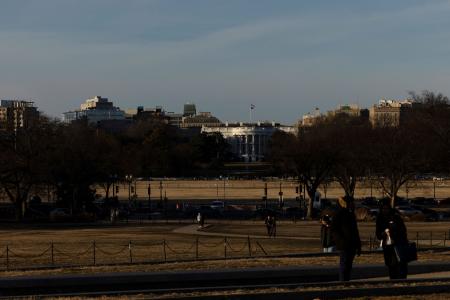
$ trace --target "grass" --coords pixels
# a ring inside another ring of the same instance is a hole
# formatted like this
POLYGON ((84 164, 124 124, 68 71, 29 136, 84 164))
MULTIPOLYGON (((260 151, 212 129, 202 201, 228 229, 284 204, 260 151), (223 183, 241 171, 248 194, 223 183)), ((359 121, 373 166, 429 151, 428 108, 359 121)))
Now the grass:
MULTIPOLYGON (((147 189, 150 182, 151 188, 151 197, 155 200, 159 199, 160 195, 164 196, 166 194, 169 199, 175 199, 179 200, 188 199, 208 200, 223 199, 227 200, 246 199, 259 199, 263 196, 265 183, 268 186, 268 199, 277 199, 280 188, 280 181, 276 179, 263 181, 264 180, 162 180, 162 191, 160 188, 160 181, 156 180, 152 181, 137 181, 135 186, 138 197, 144 199, 148 198, 147 189)), ((450 194, 450 181, 447 180, 435 182, 435 187, 432 180, 422 180, 408 183, 408 196, 406 193, 406 186, 399 191, 399 196, 404 197, 427 197, 432 198, 436 192, 436 198, 447 198, 450 194)), ((383 197, 382 191, 376 182, 364 181, 366 182, 358 182, 355 191, 355 197, 360 198, 372 195, 378 197, 383 197)), ((332 198, 336 198, 343 195, 343 191, 337 182, 326 184, 326 186, 322 185, 318 188, 322 195, 332 198)), ((286 199, 294 199, 297 195, 295 189, 298 185, 297 181, 287 180, 281 182, 281 188, 286 199)), ((119 197, 123 199, 128 199, 128 184, 122 182, 119 186, 119 197)), ((102 189, 98 188, 97 193, 105 193, 102 189)))
MULTIPOLYGON (((337 257, 307 258, 264 258, 215 260, 215 258, 223 258, 225 254, 224 237, 202 236, 174 233, 173 229, 186 225, 172 224, 148 224, 136 226, 72 226, 58 227, 18 225, 0 229, 0 250, 7 245, 15 255, 10 255, 10 267, 26 267, 32 265, 49 265, 51 261, 50 242, 54 242, 54 259, 56 264, 86 265, 82 267, 75 267, 22 271, 3 271, 0 276, 11 276, 45 274, 71 274, 112 272, 180 270, 227 268, 249 268, 261 266, 318 265, 337 265, 337 257), (96 243, 96 264, 117 264, 110 266, 93 266, 93 256, 92 245, 94 239, 96 243), (197 237, 199 239, 198 258, 211 258, 207 261, 195 261, 197 237), (161 263, 164 259, 163 240, 166 240, 166 253, 167 263, 161 263), (134 264, 129 264, 130 260, 129 244, 132 240, 132 259, 134 264), (35 255, 45 253, 41 256, 33 258, 19 257, 35 255), (191 260, 188 262, 176 262, 175 260, 191 260)), ((279 223, 278 234, 287 236, 312 238, 307 240, 280 238, 273 239, 251 238, 251 252, 253 256, 263 256, 261 247, 270 255, 277 255, 321 252, 318 237, 319 224, 315 222, 287 223, 279 223)), ((244 223, 215 224, 205 230, 215 233, 229 234, 234 233, 258 235, 264 233, 264 224, 244 223)), ((248 255, 248 238, 227 237, 227 258, 248 255)), ((419 252, 419 261, 449 261, 450 252, 437 253, 419 252)), ((383 263, 381 253, 360 256, 354 263, 383 263)), ((362 238, 373 232, 373 223, 359 223, 362 238)), ((447 228, 445 223, 424 223, 433 231, 447 228)), ((423 223, 408 223, 408 227, 418 229, 424 227, 423 223)), ((0 265, 5 262, 4 252, 0 259, 0 265)))

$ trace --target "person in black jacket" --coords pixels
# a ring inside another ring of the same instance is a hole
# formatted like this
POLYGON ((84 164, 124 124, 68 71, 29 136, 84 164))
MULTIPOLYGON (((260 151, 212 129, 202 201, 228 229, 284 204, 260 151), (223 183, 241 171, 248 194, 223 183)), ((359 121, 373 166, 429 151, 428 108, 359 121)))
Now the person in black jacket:
POLYGON ((349 281, 353 262, 355 255, 360 255, 361 251, 361 243, 355 215, 353 198, 349 196, 339 198, 338 202, 339 208, 332 220, 331 227, 332 236, 340 256, 339 281, 349 281))
POLYGON ((321 218, 321 243, 323 250, 324 253, 329 253, 335 251, 335 247, 333 239, 331 235, 331 217, 327 214, 321 218))
POLYGON ((384 255, 385 265, 388 267, 390 279, 407 279, 407 262, 400 262, 395 251, 395 245, 404 245, 408 243, 406 227, 401 217, 396 210, 391 207, 389 198, 385 198, 381 200, 379 213, 376 222, 376 236, 381 242, 384 255))

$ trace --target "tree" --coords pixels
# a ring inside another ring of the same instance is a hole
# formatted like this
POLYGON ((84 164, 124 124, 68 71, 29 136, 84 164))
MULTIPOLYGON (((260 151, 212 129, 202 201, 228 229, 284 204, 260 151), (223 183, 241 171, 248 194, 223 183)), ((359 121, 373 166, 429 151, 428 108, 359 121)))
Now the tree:
POLYGON ((426 166, 425 159, 426 158, 424 145, 420 141, 421 137, 413 126, 408 126, 402 125, 398 127, 383 127, 373 128, 370 146, 367 150, 370 154, 368 162, 384 192, 391 198, 391 205, 393 208, 398 197, 397 195, 400 188, 411 179, 426 166))
POLYGON ((320 185, 329 175, 335 163, 337 156, 337 150, 332 145, 336 144, 333 140, 335 137, 329 134, 330 127, 327 127, 325 123, 320 122, 305 131, 297 136, 289 134, 278 132, 272 137, 271 150, 271 160, 283 175, 293 175, 297 177, 299 181, 305 185, 309 198, 309 202, 307 216, 312 218, 313 210, 313 201, 316 195, 317 190, 320 185))
POLYGON ((27 201, 30 193, 33 187, 43 183, 48 179, 48 171, 51 167, 51 163, 47 155, 53 146, 54 136, 54 124, 44 117, 40 117, 31 128, 20 128, 13 132, 3 132, 0 138, 0 187, 14 205, 16 219, 19 220, 23 218, 27 201))
POLYGON ((336 137, 328 140, 337 142, 333 146, 336 150, 337 155, 334 166, 332 170, 332 174, 340 184, 344 191, 346 196, 354 197, 355 190, 357 181, 361 178, 366 175, 367 169, 368 153, 367 149, 369 148, 368 139, 371 133, 371 129, 368 122, 358 117, 353 117, 346 115, 339 115, 329 119, 327 123, 330 128, 329 133, 336 137))
POLYGON ((416 128, 421 136, 421 144, 425 144, 427 148, 429 169, 433 172, 443 172, 448 173, 450 169, 450 102, 448 98, 440 93, 436 94, 426 90, 418 94, 410 91, 410 96, 417 104, 411 115, 410 121, 416 124, 416 128))
POLYGON ((98 131, 86 122, 81 121, 66 125, 62 125, 58 127, 58 136, 54 143, 55 147, 54 152, 46 154, 52 159, 52 166, 50 170, 52 181, 55 187, 59 202, 68 207, 69 207, 73 213, 90 205, 94 198, 94 191, 91 187, 99 180, 99 162, 102 154, 99 150, 102 146, 97 135, 98 131))
POLYGON ((218 170, 222 168, 224 162, 229 156, 229 146, 221 133, 212 133, 210 134, 202 133, 195 136, 190 140, 189 144, 192 148, 194 166, 201 169, 211 169, 218 170))

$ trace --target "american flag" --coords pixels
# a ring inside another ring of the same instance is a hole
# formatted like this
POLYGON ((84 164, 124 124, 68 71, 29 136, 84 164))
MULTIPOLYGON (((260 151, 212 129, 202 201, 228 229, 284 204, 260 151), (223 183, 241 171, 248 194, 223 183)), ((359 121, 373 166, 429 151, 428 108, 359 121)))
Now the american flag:
POLYGON ((251 108, 253 110, 255 107, 254 103, 253 105, 252 103, 250 106, 250 110, 251 108))

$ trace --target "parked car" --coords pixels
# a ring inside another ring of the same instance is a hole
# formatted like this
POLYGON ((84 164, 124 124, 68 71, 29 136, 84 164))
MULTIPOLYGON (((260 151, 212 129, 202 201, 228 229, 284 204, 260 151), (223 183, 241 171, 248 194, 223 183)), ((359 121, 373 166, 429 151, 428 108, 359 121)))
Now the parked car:
POLYGON ((216 210, 223 211, 225 207, 225 203, 222 201, 221 201, 215 200, 217 201, 212 201, 210 205, 211 208, 216 210))
POLYGON ((69 210, 65 208, 56 208, 51 211, 50 210, 49 216, 51 221, 61 221, 70 219, 71 217, 69 210))
POLYGON ((253 212, 253 218, 258 219, 264 220, 268 215, 277 215, 277 213, 275 210, 268 208, 259 208, 253 212))
POLYGON ((423 214, 420 210, 413 208, 409 206, 397 206, 395 207, 397 210, 402 216, 409 217, 417 215, 423 214))
POLYGON ((369 208, 377 208, 379 207, 379 203, 377 199, 374 197, 367 197, 362 199, 361 204, 362 205, 369 208))
POLYGON ((207 205, 201 205, 195 213, 196 216, 199 211, 202 215, 203 215, 208 218, 218 218, 222 217, 222 214, 220 210, 214 209, 211 206, 207 205))
POLYGON ((436 207, 437 205, 437 201, 436 201, 432 198, 418 197, 416 198, 410 199, 409 202, 412 206, 413 205, 428 207, 436 207))

